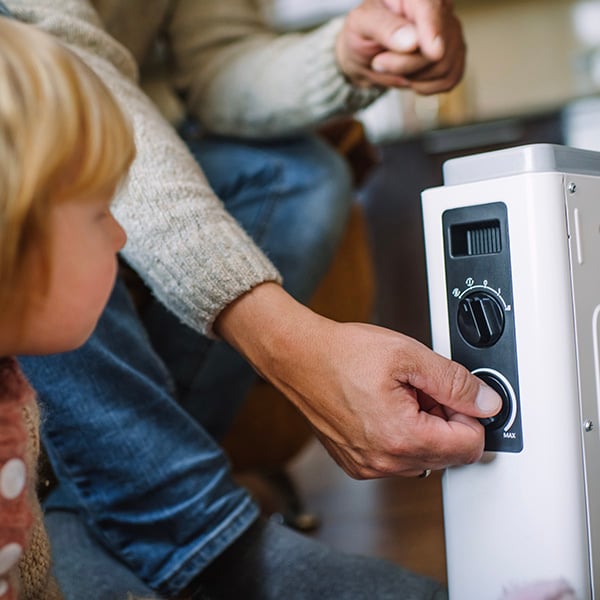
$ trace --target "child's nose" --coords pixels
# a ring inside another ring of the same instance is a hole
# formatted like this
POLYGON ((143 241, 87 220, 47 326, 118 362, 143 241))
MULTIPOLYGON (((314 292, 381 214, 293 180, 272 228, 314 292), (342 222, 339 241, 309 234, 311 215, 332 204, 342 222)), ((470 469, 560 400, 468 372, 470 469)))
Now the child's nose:
POLYGON ((127 240, 127 235, 124 229, 118 221, 113 216, 114 230, 114 245, 117 252, 123 248, 127 240))

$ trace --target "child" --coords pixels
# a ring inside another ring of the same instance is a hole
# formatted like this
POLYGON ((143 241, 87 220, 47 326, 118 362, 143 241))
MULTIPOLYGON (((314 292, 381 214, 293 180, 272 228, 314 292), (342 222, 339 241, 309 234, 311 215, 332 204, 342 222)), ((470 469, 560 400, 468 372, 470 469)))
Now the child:
POLYGON ((125 233, 110 213, 110 200, 136 153, 130 127, 106 87, 76 56, 47 35, 27 25, 0 16, 0 600, 61 598, 49 574, 49 551, 34 487, 38 443, 35 398, 12 355, 64 352, 83 344, 94 328, 113 286, 117 268, 116 255, 126 241, 125 233))

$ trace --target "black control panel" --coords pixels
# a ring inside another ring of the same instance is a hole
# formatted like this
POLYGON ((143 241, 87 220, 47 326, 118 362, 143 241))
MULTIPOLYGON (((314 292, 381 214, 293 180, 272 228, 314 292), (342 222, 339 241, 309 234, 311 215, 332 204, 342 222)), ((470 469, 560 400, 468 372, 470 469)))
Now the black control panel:
POLYGON ((502 410, 490 419, 481 419, 486 429, 485 450, 517 453, 523 449, 523 441, 520 408, 509 239, 506 206, 502 203, 492 203, 447 210, 443 215, 443 221, 449 324, 452 358, 466 367, 497 391, 503 400, 502 410))

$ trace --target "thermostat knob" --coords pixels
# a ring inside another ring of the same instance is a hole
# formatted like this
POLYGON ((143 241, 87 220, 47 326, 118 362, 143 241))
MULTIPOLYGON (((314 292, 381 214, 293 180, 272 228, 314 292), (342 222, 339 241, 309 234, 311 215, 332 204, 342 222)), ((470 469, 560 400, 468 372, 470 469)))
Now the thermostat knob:
POLYGON ((502 406, 499 412, 491 417, 478 420, 488 429, 498 429, 506 425, 513 412, 513 408, 515 404, 514 393, 510 384, 506 378, 496 371, 491 369, 482 368, 472 372, 476 375, 497 392, 502 401, 502 406))
POLYGON ((496 343, 503 333, 505 321, 503 308, 496 296, 486 291, 473 291, 460 300, 458 308, 458 328, 465 341, 475 347, 488 347, 496 343))

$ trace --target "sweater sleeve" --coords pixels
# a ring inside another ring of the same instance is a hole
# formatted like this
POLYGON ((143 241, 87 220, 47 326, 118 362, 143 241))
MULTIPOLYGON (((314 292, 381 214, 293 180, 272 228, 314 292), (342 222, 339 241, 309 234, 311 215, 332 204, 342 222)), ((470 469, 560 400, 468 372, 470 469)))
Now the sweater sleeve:
POLYGON ((33 393, 21 373, 14 358, 0 357, 0 553, 2 557, 2 576, 0 582, 1 595, 8 600, 15 600, 20 597, 19 572, 18 563, 31 538, 32 520, 32 509, 30 492, 35 471, 34 463, 31 459, 32 447, 23 413, 24 407, 33 401, 33 393))
POLYGON ((224 134, 248 136, 280 135, 313 126, 332 116, 353 112, 364 107, 381 95, 380 88, 360 88, 350 84, 337 66, 335 44, 344 19, 338 18, 310 32, 278 34, 269 29, 261 19, 255 0, 179 0, 171 17, 169 33, 174 53, 175 83, 184 95, 188 110, 209 130, 224 134))
POLYGON ((87 0, 10 0, 5 2, 19 19, 33 23, 65 42, 91 66, 115 95, 132 122, 138 154, 126 182, 115 199, 114 212, 128 234, 128 241, 122 253, 127 262, 141 275, 156 296, 185 323, 199 331, 210 335, 213 322, 223 308, 251 288, 265 281, 279 281, 280 277, 276 269, 226 211, 211 189, 187 148, 136 83, 136 64, 128 51, 105 32, 96 12, 87 0))

